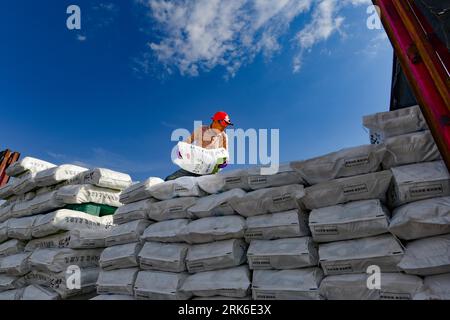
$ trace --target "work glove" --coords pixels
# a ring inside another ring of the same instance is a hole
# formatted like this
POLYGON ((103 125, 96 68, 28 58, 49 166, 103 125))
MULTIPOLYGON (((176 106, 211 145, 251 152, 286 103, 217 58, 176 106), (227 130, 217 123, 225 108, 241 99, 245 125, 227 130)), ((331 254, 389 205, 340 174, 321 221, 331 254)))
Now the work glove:
POLYGON ((218 168, 223 169, 223 168, 227 167, 228 164, 226 160, 225 160, 223 164, 219 164, 218 167, 218 168))

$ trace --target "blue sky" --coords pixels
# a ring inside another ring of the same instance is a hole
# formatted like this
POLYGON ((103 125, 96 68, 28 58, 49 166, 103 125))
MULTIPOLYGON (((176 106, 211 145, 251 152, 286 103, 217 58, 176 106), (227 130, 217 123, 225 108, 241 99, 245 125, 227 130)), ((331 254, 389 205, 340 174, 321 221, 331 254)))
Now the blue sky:
POLYGON ((215 0, 185 0, 181 1, 151 0, 142 1, 32 0, 26 1, 2 1, 0 5, 0 33, 2 40, 0 55, 0 97, 1 119, 0 149, 8 148, 59 164, 72 163, 111 168, 130 173, 136 181, 151 176, 164 177, 176 169, 169 156, 175 143, 170 140, 172 131, 177 128, 192 129, 194 120, 208 121, 214 112, 222 109, 228 112, 237 128, 280 129, 280 161, 286 161, 309 158, 346 147, 369 143, 368 135, 362 126, 362 115, 388 110, 389 106, 392 59, 392 48, 382 30, 369 30, 366 25, 368 1, 363 0, 234 0, 220 3, 215 0), (81 30, 67 30, 66 25, 66 8, 74 3, 81 8, 81 30))

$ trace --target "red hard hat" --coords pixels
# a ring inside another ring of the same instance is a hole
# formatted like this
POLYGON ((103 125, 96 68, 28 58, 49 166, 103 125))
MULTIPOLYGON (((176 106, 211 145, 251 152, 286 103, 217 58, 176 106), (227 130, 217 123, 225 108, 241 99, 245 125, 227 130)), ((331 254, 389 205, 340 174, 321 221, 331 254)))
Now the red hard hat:
POLYGON ((232 125, 233 125, 230 120, 230 119, 229 115, 225 112, 221 111, 218 112, 213 115, 212 120, 219 121, 225 121, 227 124, 232 125))

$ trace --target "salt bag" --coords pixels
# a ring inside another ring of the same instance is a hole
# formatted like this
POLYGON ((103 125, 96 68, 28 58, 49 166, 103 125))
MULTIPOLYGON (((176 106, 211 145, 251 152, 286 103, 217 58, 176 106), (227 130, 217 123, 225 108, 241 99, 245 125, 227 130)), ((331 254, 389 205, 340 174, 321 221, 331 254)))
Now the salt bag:
POLYGON ((16 254, 20 253, 24 251, 25 243, 22 241, 16 239, 12 239, 0 244, 0 258, 6 257, 7 256, 16 254))
POLYGON ((322 208, 311 211, 309 218, 309 226, 311 230, 312 236, 315 242, 329 242, 353 239, 379 235, 383 234, 388 232, 389 221, 388 220, 389 213, 385 207, 381 204, 380 200, 364 200, 362 201, 350 202, 346 204, 327 207, 322 208))
POLYGON ((131 243, 119 245, 114 246, 106 248, 101 254, 99 262, 100 267, 104 270, 122 269, 136 267, 139 265, 137 257, 140 250, 141 250, 142 246, 139 242, 131 243))
POLYGON ((319 261, 324 271, 325 275, 329 275, 353 273, 365 273, 370 265, 377 265, 381 270, 381 272, 398 272, 402 270, 396 265, 402 260, 405 251, 396 238, 389 234, 358 239, 341 241, 322 244, 319 245, 319 261))
POLYGON ((119 200, 120 191, 109 189, 107 189, 85 184, 86 185, 71 185, 65 186, 59 189, 55 199, 66 204, 74 204, 93 203, 107 205, 115 207, 119 207, 122 205, 119 200))
POLYGON ((426 131, 418 132, 394 137, 388 138, 385 143, 386 144, 387 152, 382 164, 384 169, 389 169, 393 167, 410 164, 440 160, 441 156, 437 146, 430 131, 426 131))
POLYGON ((397 208, 393 212, 393 216, 390 222, 389 231, 401 239, 408 240, 412 240, 450 233, 450 197, 440 197, 413 202, 397 208))
POLYGON ((148 212, 150 208, 150 205, 152 201, 147 199, 148 200, 143 200, 132 203, 127 204, 120 207, 114 212, 113 219, 115 224, 122 224, 130 222, 136 220, 146 219, 148 216, 148 212))
POLYGON ((57 191, 53 191, 46 193, 42 194, 38 194, 31 200, 30 201, 30 213, 33 214, 39 214, 44 213, 58 209, 63 207, 66 205, 62 202, 57 200, 57 191))
POLYGON ((231 201, 238 199, 244 196, 247 193, 241 189, 233 189, 222 193, 209 195, 198 199, 194 205, 188 208, 188 212, 193 216, 197 218, 201 218, 219 216, 223 216, 236 214, 236 212, 231 206, 231 201))
POLYGON ((141 270, 155 270, 171 272, 184 272, 186 269, 186 265, 185 261, 189 246, 187 244, 150 242, 146 242, 143 247, 138 256, 141 270))
POLYGON ((50 168, 37 173, 35 178, 35 182, 38 187, 44 187, 58 184, 74 178, 74 177, 82 172, 86 171, 89 169, 78 166, 66 164, 50 168))
POLYGON ((156 177, 151 177, 142 182, 133 184, 121 192, 120 197, 120 203, 127 204, 151 198, 150 191, 152 186, 165 182, 161 179, 156 177))
POLYGON ((148 213, 148 218, 152 220, 159 221, 190 218, 192 217, 188 210, 191 207, 195 204, 198 198, 196 197, 183 197, 179 198, 150 203, 148 213))
POLYGON ((2 222, 4 223, 0 223, 0 244, 4 242, 8 239, 8 223, 10 222, 2 222))
POLYGON ((72 274, 70 269, 66 271, 57 273, 45 272, 34 270, 24 276, 25 281, 30 285, 39 285, 50 288, 56 292, 63 299, 67 299, 71 297, 93 292, 96 290, 95 285, 99 275, 100 269, 98 268, 85 268, 81 270, 79 279, 80 288, 69 288, 67 285, 72 274))
POLYGON ((0 199, 5 199, 5 200, 13 196, 14 194, 13 190, 14 180, 9 180, 11 181, 7 184, 1 187, 0 188, 0 199))
POLYGON ((423 282, 420 277, 398 273, 380 273, 380 288, 368 288, 368 279, 370 274, 364 273, 362 274, 356 274, 334 275, 325 277, 321 283, 320 288, 320 295, 329 300, 412 300, 415 296, 422 288, 423 282))
MULTIPOLYGON (((21 288, 25 286, 25 281, 23 277, 13 276, 2 274, 0 274, 0 292, 17 289, 21 288)), ((5 299, 3 299, 0 295, 0 301, 5 299)))
POLYGON ((181 177, 174 180, 168 181, 154 185, 149 189, 151 196, 159 200, 167 200, 178 197, 196 197, 203 196, 204 192, 201 190, 199 188, 195 177, 191 177, 181 177))
POLYGON ((44 287, 45 286, 35 285, 31 285, 29 286, 25 287, 20 300, 60 300, 60 298, 59 294, 52 289, 44 287))
POLYGON ((378 171, 384 158, 386 150, 385 145, 365 145, 356 147, 344 149, 319 157, 307 160, 290 163, 292 167, 299 172, 301 176, 308 184, 313 185, 340 178, 355 176, 374 172, 378 171))
POLYGON ((121 191, 129 187, 132 183, 131 177, 127 174, 118 172, 103 168, 90 169, 90 170, 79 173, 71 182, 74 184, 83 184, 94 185, 101 188, 106 188, 121 191))
POLYGON ((17 289, 9 290, 2 292, 0 292, 0 301, 9 301, 20 300, 23 294, 24 288, 19 288, 17 289))
POLYGON ((392 179, 392 173, 388 170, 384 171, 346 178, 342 178, 319 184, 306 188, 305 191, 306 195, 300 200, 306 208, 311 210, 331 206, 348 202, 355 201, 375 199, 380 199, 383 203, 386 199, 386 195, 392 179))
POLYGON ((393 176, 393 185, 389 191, 389 202, 393 207, 397 207, 407 203, 436 197, 450 196, 450 176, 443 161, 435 161, 431 162, 421 163, 396 167, 391 169, 393 176))
POLYGON ((6 174, 11 177, 16 177, 28 171, 33 172, 38 172, 49 168, 56 167, 54 164, 41 160, 30 157, 26 157, 14 163, 6 169, 6 174))
POLYGON ((291 167, 290 163, 283 163, 285 164, 280 164, 276 172, 277 173, 269 173, 273 170, 266 167, 261 167, 259 166, 248 169, 248 183, 249 187, 253 190, 258 190, 264 188, 277 187, 286 185, 297 184, 303 184, 304 182, 300 174, 295 170, 291 167))
POLYGON ((253 273, 252 289, 253 299, 258 300, 320 300, 319 285, 323 278, 323 273, 321 269, 317 268, 304 268, 306 269, 288 270, 255 270, 253 273))
POLYGON ((249 268, 253 270, 270 269, 295 269, 316 266, 318 265, 318 255, 317 248, 310 237, 304 237, 302 238, 293 238, 273 240, 255 240, 251 241, 247 254, 249 268))
POLYGON ((0 273, 4 273, 11 276, 22 276, 26 274, 30 271, 30 265, 28 260, 31 254, 32 253, 22 253, 16 254, 1 258, 0 263, 0 273))
POLYGON ((223 296, 240 298, 245 297, 249 294, 251 282, 250 277, 250 272, 247 266, 240 266, 238 267, 213 271, 201 272, 188 276, 181 288, 181 291, 195 296, 208 297, 220 295, 223 296))
POLYGON ((374 144, 384 143, 385 139, 390 137, 397 136, 419 131, 427 130, 428 127, 419 106, 418 105, 412 107, 399 109, 394 111, 377 113, 372 115, 364 116, 363 119, 363 125, 369 129, 371 143, 374 144))
POLYGON ((174 273, 158 271, 140 271, 137 276, 134 288, 136 299, 157 300, 186 300, 191 297, 190 293, 181 292, 180 289, 186 278, 186 274, 180 273, 174 273))
POLYGON ((15 195, 20 195, 24 194, 33 190, 37 187, 35 180, 36 174, 37 173, 29 171, 14 180, 13 184, 12 189, 15 195))
POLYGON ((450 300, 450 273, 445 273, 447 274, 443 274, 428 276, 425 277, 424 280, 423 290, 417 293, 414 298, 416 300, 450 300))
POLYGON ((76 265, 80 268, 98 267, 99 263, 98 263, 102 249, 95 249, 75 250, 67 248, 57 249, 39 249, 33 252, 29 258, 29 262, 32 269, 47 272, 61 272, 66 271, 67 267, 72 265, 76 265))
POLYGON ((112 294, 102 294, 104 295, 99 295, 92 298, 89 300, 99 300, 103 301, 110 300, 110 301, 114 300, 118 301, 131 300, 135 300, 133 296, 128 295, 112 294))
POLYGON ((140 270, 137 268, 129 268, 127 269, 120 269, 108 271, 102 270, 99 275, 96 285, 97 285, 97 294, 112 294, 129 295, 133 295, 134 291, 133 289, 137 274, 140 270))
POLYGON ((151 223, 149 220, 136 220, 124 224, 113 227, 106 238, 106 243, 105 241, 107 247, 123 244, 131 243, 140 241, 140 238, 144 231, 151 223))
POLYGON ((18 218, 17 218, 9 220, 8 225, 8 238, 22 240, 31 240, 32 238, 32 229, 37 218, 37 216, 30 216, 32 217, 18 218))
POLYGON ((32 235, 35 238, 39 238, 58 233, 63 231, 80 230, 85 229, 102 231, 110 228, 112 226, 100 217, 93 216, 83 212, 66 209, 61 209, 56 211, 38 216, 33 226, 32 235))
POLYGON ((218 241, 210 243, 193 245, 189 248, 186 259, 186 265, 189 273, 192 273, 224 269, 238 266, 246 262, 246 255, 247 245, 244 241, 236 239, 232 239, 230 240, 218 241))
POLYGON ((248 217, 246 221, 246 229, 244 235, 247 242, 254 240, 272 240, 284 238, 293 238, 311 235, 308 226, 308 218, 302 211, 296 210, 292 210, 284 212, 248 217))
POLYGON ((102 248, 106 248, 105 239, 108 234, 108 229, 100 230, 81 229, 79 230, 73 230, 48 236, 42 238, 34 239, 28 242, 25 247, 25 251, 31 252, 37 249, 54 248, 88 249, 102 248))
POLYGON ((299 208, 299 201, 305 194, 304 189, 302 185, 296 184, 292 185, 270 188, 262 189, 250 192, 239 198, 230 201, 232 207, 241 215, 247 217, 264 214, 281 212, 299 208))
POLYGON ((195 220, 189 223, 182 231, 182 238, 185 242, 193 244, 206 243, 210 242, 230 239, 243 238, 246 224, 245 219, 239 216, 224 216, 222 217, 211 217, 195 220))
POLYGON ((403 271, 409 274, 424 276, 446 273, 450 273, 450 234, 448 234, 412 241, 407 244, 404 257, 398 265, 403 271))
POLYGON ((170 220, 158 222, 151 225, 145 230, 140 240, 147 241, 152 241, 170 243, 183 242, 182 233, 185 227, 188 225, 189 221, 188 219, 178 219, 174 220, 170 220))

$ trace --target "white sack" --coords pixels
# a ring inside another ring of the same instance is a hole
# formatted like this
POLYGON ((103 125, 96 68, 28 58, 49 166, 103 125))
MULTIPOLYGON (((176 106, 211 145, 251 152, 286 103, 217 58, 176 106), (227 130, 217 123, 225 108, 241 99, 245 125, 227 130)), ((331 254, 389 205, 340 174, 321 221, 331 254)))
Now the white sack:
POLYGON ((203 196, 204 192, 199 189, 196 179, 196 177, 184 176, 186 177, 181 177, 174 180, 168 181, 161 183, 153 185, 149 190, 151 196, 159 200, 167 200, 178 197, 194 197, 203 196))
POLYGON ((12 217, 13 215, 13 209, 14 203, 7 202, 0 206, 0 223, 2 223, 6 221, 12 217))
POLYGON ((110 247, 115 245, 131 243, 140 241, 140 238, 144 231, 151 223, 150 221, 146 220, 136 220, 121 225, 115 226, 111 229, 106 239, 106 246, 110 247))
POLYGON ((221 217, 211 217, 195 220, 189 223, 182 231, 182 238, 185 242, 193 244, 204 243, 230 239, 243 238, 246 224, 245 219, 239 216, 225 216, 221 217))
POLYGON ((24 276, 25 281, 30 285, 38 285, 50 288, 59 294, 62 299, 66 299, 72 297, 96 291, 95 285, 99 275, 100 269, 98 268, 86 268, 80 270, 80 289, 71 289, 67 286, 68 282, 72 285, 73 283, 70 278, 73 273, 64 271, 59 273, 45 272, 34 270, 24 276))
POLYGON ((342 178, 319 184, 306 188, 305 192, 306 194, 302 201, 306 208, 311 210, 348 202, 373 199, 380 199, 383 203, 386 199, 386 195, 392 179, 392 172, 388 170, 384 171, 346 178, 342 178))
POLYGON ((10 216, 13 217, 17 218, 24 217, 32 215, 32 200, 23 200, 25 201, 21 201, 15 202, 11 209, 11 211, 10 216))
POLYGON ((116 224, 122 224, 130 222, 136 220, 146 219, 148 217, 148 213, 152 200, 142 200, 137 202, 127 204, 120 207, 116 210, 113 216, 114 222, 116 224))
POLYGON ((182 285, 186 278, 186 274, 180 273, 174 273, 158 271, 140 271, 137 276, 134 288, 135 292, 135 299, 160 300, 185 300, 189 299, 191 295, 180 291, 182 285))
POLYGON ((67 248, 56 249, 55 247, 50 249, 41 249, 35 250, 29 258, 29 262, 32 269, 47 272, 61 272, 66 271, 67 267, 74 265, 78 266, 80 268, 98 267, 98 263, 102 249, 93 249, 75 250, 67 248))
POLYGON ((322 270, 318 268, 304 268, 306 269, 290 270, 257 270, 253 272, 253 280, 252 285, 253 299, 258 300, 320 300, 319 290, 319 286, 323 276, 322 270))
MULTIPOLYGON (((5 292, 3 291, 18 289, 25 286, 25 281, 23 277, 12 276, 3 274, 0 274, 0 292, 5 292)), ((0 297, 0 301, 3 300, 1 295, 0 297)))
POLYGON ((390 204, 395 207, 411 202, 437 197, 450 196, 450 176, 443 161, 433 161, 435 162, 430 162, 408 165, 392 168, 393 178, 393 186, 390 190, 389 195, 390 204))
POLYGON ((37 173, 29 171, 14 180, 13 184, 12 189, 15 195, 21 195, 31 191, 37 187, 35 180, 36 174, 37 173))
POLYGON ((106 248, 101 254, 99 262, 100 267, 104 270, 122 269, 136 267, 139 265, 137 256, 142 247, 142 245, 138 242, 132 243, 118 245, 106 248))
POLYGON ((380 278, 381 281, 379 290, 375 288, 369 289, 367 285, 371 274, 364 273, 362 274, 356 274, 336 275, 325 277, 320 286, 320 293, 326 300, 412 300, 418 291, 420 291, 423 285, 423 281, 420 277, 398 273, 381 273, 380 278))
POLYGON ((5 186, 0 187, 0 199, 5 199, 5 200, 13 196, 14 195, 13 188, 14 180, 11 178, 8 184, 4 185, 5 186))
POLYGON ((133 296, 128 295, 112 294, 106 294, 102 295, 99 295, 89 300, 99 300, 103 301, 108 300, 115 300, 120 301, 131 300, 135 300, 133 296))
POLYGON ((407 244, 404 257, 398 265, 402 270, 409 274, 413 274, 423 276, 446 273, 450 273, 450 234, 448 234, 412 241, 407 244))
POLYGON ((301 238, 293 238, 273 240, 252 240, 248 249, 247 255, 249 268, 253 270, 264 269, 295 269, 316 266, 318 265, 318 255, 317 248, 310 237, 303 237, 301 238))
POLYGON ((31 240, 32 238, 32 229, 37 218, 37 216, 30 216, 32 217, 18 218, 12 219, 8 221, 8 237, 12 239, 25 240, 31 240))
POLYGON ((149 205, 148 218, 152 220, 159 221, 179 219, 191 218, 191 215, 188 211, 189 208, 195 204, 198 198, 196 197, 183 197, 162 201, 154 202, 149 205))
POLYGON ((245 263, 246 257, 247 244, 241 240, 233 239, 231 240, 217 241, 211 243, 192 245, 189 249, 186 259, 186 264, 187 268, 190 273, 202 272, 235 267, 245 263))
POLYGON ((230 202, 237 199, 242 197, 247 193, 241 189, 233 189, 222 193, 209 195, 198 199, 195 204, 188 209, 189 213, 197 218, 231 215, 236 214, 235 210, 231 206, 230 202))
POLYGON ((0 244, 0 258, 7 256, 12 255, 23 252, 24 251, 25 243, 22 241, 16 239, 12 239, 0 244))
POLYGON ((54 248, 88 249, 101 248, 106 247, 105 240, 108 234, 108 230, 96 230, 83 229, 79 230, 73 230, 48 236, 42 238, 34 239, 28 242, 25 247, 25 252, 31 252, 37 249, 54 248))
POLYGON ((112 294, 129 295, 133 295, 134 293, 133 289, 136 278, 137 273, 139 272, 139 268, 130 268, 128 269, 119 269, 115 270, 107 271, 102 270, 99 275, 96 285, 97 285, 97 294, 112 294))
POLYGON ((423 290, 417 294, 414 298, 416 300, 450 300, 450 273, 445 273, 447 274, 442 274, 430 276, 426 276, 424 279, 424 283, 423 290))
POLYGON ((63 207, 66 205, 62 202, 57 200, 57 191, 54 191, 50 192, 41 194, 37 194, 30 202, 31 211, 30 214, 39 214, 55 210, 63 207))
POLYGON ((22 276, 30 271, 30 266, 28 260, 31 254, 32 253, 26 252, 28 253, 21 253, 1 258, 0 263, 0 273, 5 273, 12 276, 22 276))
POLYGON ((16 177, 22 174, 27 171, 37 172, 53 167, 57 167, 54 164, 41 160, 30 157, 26 157, 22 159, 17 161, 10 166, 6 170, 6 174, 11 177, 16 177))
POLYGON ((102 231, 108 229, 112 226, 105 221, 108 221, 100 217, 93 216, 83 212, 65 209, 61 209, 47 214, 38 216, 33 226, 32 235, 35 238, 39 238, 58 233, 62 231, 80 230, 85 229, 102 231))
POLYGON ((66 204, 76 204, 91 203, 102 204, 111 206, 115 207, 119 207, 122 205, 119 201, 120 192, 115 190, 110 189, 106 189, 94 186, 85 184, 86 185, 71 185, 65 186, 59 189, 56 196, 56 200, 62 202, 66 204))
POLYGON ((150 188, 165 181, 161 179, 156 177, 151 177, 142 182, 133 184, 121 192, 120 197, 120 202, 126 204, 143 200, 147 199, 151 197, 150 192, 150 188))
POLYGON ((250 192, 239 198, 230 201, 232 207, 241 215, 247 217, 264 214, 281 212, 299 208, 299 201, 305 194, 304 189, 302 185, 295 184, 285 186, 262 189, 250 192))
POLYGON ((185 259, 190 245, 174 243, 176 244, 153 242, 146 242, 143 247, 138 256, 141 270, 155 270, 171 272, 182 272, 186 270, 186 266, 185 259))
POLYGON ((400 268, 396 266, 401 260, 404 254, 404 251, 400 243, 391 234, 386 234, 379 236, 321 244, 320 243, 319 250, 320 263, 326 275, 344 274, 351 273, 365 273, 370 265, 377 265, 381 270, 381 272, 399 272, 400 268))
POLYGON ((361 238, 383 234, 388 232, 389 223, 388 218, 389 213, 385 207, 381 204, 380 200, 364 200, 362 201, 350 202, 346 204, 327 207, 313 210, 310 214, 309 219, 309 226, 311 230, 312 236, 315 242, 329 242, 361 238))
POLYGON ((120 191, 125 189, 129 187, 132 183, 131 177, 127 174, 107 169, 101 168, 94 168, 80 173, 73 179, 72 183, 94 185, 101 188, 106 188, 120 191))
POLYGON ((383 168, 388 169, 399 166, 409 164, 434 161, 441 159, 441 155, 430 131, 426 131, 418 132, 394 137, 388 138, 385 143, 387 150, 386 155, 383 161, 383 168))
POLYGON ((58 184, 65 181, 72 179, 77 175, 82 172, 89 169, 78 166, 65 164, 59 166, 50 168, 37 173, 35 178, 35 182, 38 187, 44 187, 58 184))
POLYGON ((264 188, 275 187, 294 184, 301 184, 304 182, 300 174, 295 170, 291 166, 289 162, 284 164, 279 164, 277 173, 267 174, 262 170, 268 170, 268 167, 263 167, 259 166, 250 168, 248 171, 248 185, 252 190, 256 190, 264 188))
POLYGON ((393 136, 397 136, 418 131, 427 130, 428 127, 419 106, 414 106, 412 107, 399 109, 394 111, 377 113, 372 115, 364 116, 363 119, 363 125, 369 129, 371 143, 376 144, 383 143, 385 139, 393 136))
POLYGON ((0 244, 4 242, 8 239, 8 223, 10 222, 2 222, 4 223, 0 223, 0 244))
POLYGON ((361 175, 378 171, 381 166, 381 163, 385 155, 386 149, 384 145, 365 145, 357 147, 348 148, 319 157, 302 161, 292 162, 291 166, 300 173, 301 177, 310 185, 321 183, 339 178, 361 175))
POLYGON ((31 285, 29 286, 25 287, 20 300, 59 300, 60 298, 59 294, 52 289, 43 287, 44 286, 36 285, 31 285))
POLYGON ((183 292, 202 297, 207 297, 220 295, 230 297, 245 297, 249 294, 251 282, 250 277, 250 272, 247 266, 240 266, 238 267, 213 271, 201 272, 188 276, 181 288, 183 292))
POLYGON ((408 240, 430 237, 438 235, 450 233, 450 197, 440 197, 436 198, 428 199, 407 204, 398 208, 393 211, 393 216, 390 222, 389 231, 401 239, 408 240))
POLYGON ((0 301, 7 301, 20 300, 22 296, 24 290, 23 288, 19 288, 19 289, 8 290, 3 292, 0 292, 0 301))
POLYGON ((291 210, 291 211, 248 217, 246 221, 246 229, 244 235, 247 242, 254 240, 273 240, 283 238, 290 238, 301 237, 311 235, 308 226, 307 216, 302 212, 298 210, 291 210))
POLYGON ((169 220, 155 223, 149 226, 144 232, 141 238, 142 240, 147 241, 165 242, 170 243, 183 242, 182 233, 185 227, 188 225, 189 221, 188 219, 178 219, 174 220, 169 220))

